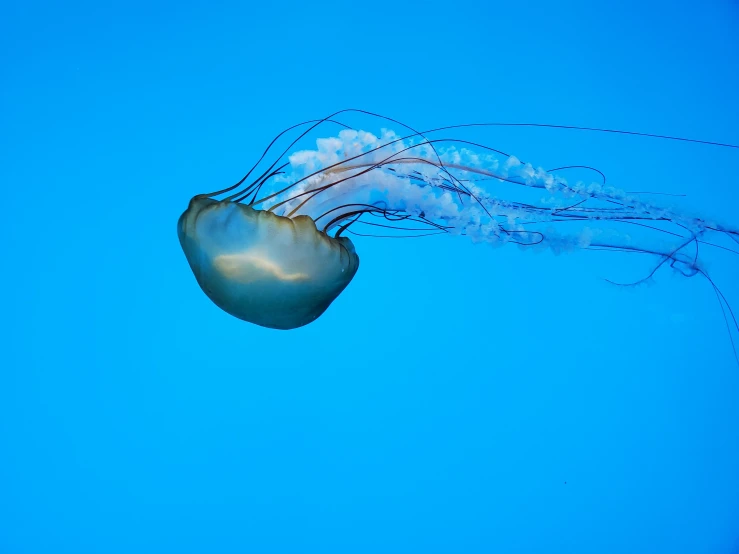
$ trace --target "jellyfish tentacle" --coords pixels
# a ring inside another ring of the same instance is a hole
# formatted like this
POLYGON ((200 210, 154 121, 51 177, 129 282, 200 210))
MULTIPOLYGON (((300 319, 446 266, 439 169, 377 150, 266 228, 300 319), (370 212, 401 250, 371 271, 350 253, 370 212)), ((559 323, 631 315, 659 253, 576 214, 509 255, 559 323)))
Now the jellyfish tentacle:
POLYGON ((318 316, 351 280, 359 264, 352 242, 343 235, 412 238, 442 234, 464 235, 469 239, 559 252, 578 249, 647 254, 657 258, 646 278, 622 286, 634 286, 651 278, 666 265, 686 277, 705 275, 713 286, 729 329, 739 330, 732 308, 702 267, 703 244, 738 254, 737 250, 707 241, 722 241, 707 232, 717 232, 739 245, 739 230, 686 214, 641 195, 679 196, 660 192, 628 192, 609 186, 604 172, 587 165, 563 165, 547 171, 479 142, 448 137, 446 131, 468 127, 538 127, 590 131, 649 137, 732 148, 737 145, 654 134, 598 128, 530 123, 470 123, 419 131, 394 119, 363 110, 347 109, 293 126, 278 134, 243 178, 231 187, 194 197, 182 218, 181 241, 201 288, 218 304, 239 317, 268 326, 297 326, 318 316), (384 129, 380 139, 336 120, 350 113, 364 114, 403 126, 404 137, 384 129), (339 136, 318 141, 318 149, 289 153, 304 138, 327 123, 342 126, 339 136), (559 173, 582 169, 598 174, 599 180, 570 182, 559 173), (298 299, 311 307, 301 320, 289 314, 299 306, 290 299, 298 299), (363 225, 396 233, 385 235, 356 232, 363 225), (321 245, 314 261, 305 258, 314 246, 321 245), (272 310, 272 317, 254 310, 257 304, 272 310), (266 289, 250 289, 244 284, 257 282, 266 289), (497 186, 477 185, 488 180, 497 186), (309 288, 322 281, 316 292, 309 288), (329 262, 316 263, 320 255, 329 262))
POLYGON ((739 367, 739 356, 733 336, 732 327, 726 313, 728 311, 733 323, 733 327, 736 333, 739 334, 739 323, 730 304, 722 292, 707 273, 701 270, 699 270, 711 285, 719 303, 726 326, 735 360, 739 367))
POLYGON ((599 174, 602 180, 602 184, 606 185, 606 175, 600 170, 594 167, 585 165, 571 165, 565 166, 545 170, 549 173, 554 173, 555 171, 559 171, 571 169, 585 169, 590 170, 599 174))

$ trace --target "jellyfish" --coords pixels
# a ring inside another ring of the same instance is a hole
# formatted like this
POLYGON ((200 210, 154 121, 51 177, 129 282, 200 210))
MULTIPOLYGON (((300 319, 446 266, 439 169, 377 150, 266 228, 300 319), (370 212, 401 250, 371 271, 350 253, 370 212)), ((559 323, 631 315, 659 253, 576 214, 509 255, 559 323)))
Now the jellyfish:
POLYGON ((178 222, 178 237, 198 285, 216 305, 234 317, 265 327, 286 330, 308 325, 322 315, 356 276, 360 259, 349 235, 363 237, 424 237, 449 233, 494 246, 516 245, 528 249, 550 249, 556 252, 595 250, 643 255, 653 262, 643 279, 622 285, 635 285, 648 280, 663 267, 670 267, 686 277, 701 276, 707 279, 715 291, 727 325, 739 332, 738 322, 728 302, 701 264, 700 249, 709 245, 739 254, 739 229, 656 203, 647 194, 630 192, 611 186, 602 172, 589 166, 565 166, 547 170, 487 145, 439 134, 469 127, 528 125, 639 135, 738 148, 734 145, 624 131, 552 125, 499 123, 458 125, 418 131, 394 119, 361 110, 342 110, 322 119, 299 123, 277 135, 245 176, 229 188, 194 196, 178 222), (377 135, 337 120, 349 113, 378 118, 397 127, 397 132, 386 127, 377 135), (565 175, 576 169, 594 177, 572 181, 565 175), (314 139, 314 134, 329 125, 337 127, 331 136, 314 139), (288 143, 270 158, 279 141, 288 143), (309 140, 310 148, 296 147, 309 140))

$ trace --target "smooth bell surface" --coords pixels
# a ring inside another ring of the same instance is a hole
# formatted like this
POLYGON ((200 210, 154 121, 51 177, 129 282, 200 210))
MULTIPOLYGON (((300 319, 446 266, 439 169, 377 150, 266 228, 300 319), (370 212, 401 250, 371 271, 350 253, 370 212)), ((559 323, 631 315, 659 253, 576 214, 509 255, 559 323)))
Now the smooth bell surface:
POLYGON ((178 222, 178 234, 184 253, 201 288, 214 303, 231 315, 261 326, 279 329, 291 329, 305 325, 317 319, 352 280, 359 266, 359 259, 350 240, 343 237, 336 239, 318 231, 313 220, 306 216, 287 218, 237 203, 213 200, 209 198, 194 198, 178 222))

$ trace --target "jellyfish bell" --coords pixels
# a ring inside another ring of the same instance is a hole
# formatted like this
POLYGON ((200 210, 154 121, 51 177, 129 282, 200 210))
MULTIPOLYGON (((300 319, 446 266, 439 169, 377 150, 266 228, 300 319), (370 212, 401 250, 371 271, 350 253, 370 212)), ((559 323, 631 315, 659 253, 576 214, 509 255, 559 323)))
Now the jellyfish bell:
POLYGON ((317 319, 348 285, 358 270, 359 260, 351 240, 345 237, 334 238, 318 230, 314 221, 307 216, 286 217, 236 202, 215 200, 207 197, 194 197, 178 222, 178 233, 181 246, 198 283, 207 296, 219 307, 235 317, 264 327, 287 330, 303 326, 317 319))

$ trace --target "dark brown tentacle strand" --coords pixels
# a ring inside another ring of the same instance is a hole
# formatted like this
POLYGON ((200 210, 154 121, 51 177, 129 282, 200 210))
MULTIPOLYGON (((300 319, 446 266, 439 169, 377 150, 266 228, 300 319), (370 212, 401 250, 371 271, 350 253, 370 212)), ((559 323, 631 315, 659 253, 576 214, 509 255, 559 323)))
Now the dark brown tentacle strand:
MULTIPOLYGON (((529 247, 558 240, 535 228, 542 223, 581 223, 590 221, 631 225, 676 237, 681 241, 674 249, 665 252, 595 241, 582 249, 646 254, 656 256, 657 262, 646 277, 632 283, 618 284, 622 286, 634 286, 649 280, 661 269, 668 266, 686 276, 703 275, 712 286, 720 305, 731 340, 735 359, 739 361, 732 333, 739 332, 739 325, 732 309, 723 294, 699 264, 699 248, 703 245, 719 248, 739 256, 739 251, 704 240, 705 232, 714 231, 739 244, 739 230, 709 224, 702 220, 695 220, 696 227, 671 214, 650 213, 651 207, 628 195, 647 194, 683 196, 658 192, 630 192, 608 195, 577 190, 562 182, 559 190, 578 196, 565 207, 548 207, 517 201, 492 200, 485 195, 477 197, 476 188, 465 183, 488 180, 534 189, 544 189, 543 184, 534 184, 485 170, 461 166, 443 161, 436 148, 443 144, 462 145, 507 157, 504 151, 471 141, 451 138, 438 138, 438 132, 475 127, 520 127, 562 129, 643 137, 736 149, 739 145, 665 135, 604 128, 535 123, 473 123, 440 127, 421 132, 395 119, 360 109, 347 109, 338 111, 322 119, 306 121, 285 129, 272 140, 254 165, 236 184, 221 190, 196 196, 212 198, 230 194, 221 201, 242 202, 257 207, 269 201, 276 201, 268 210, 272 211, 296 200, 298 205, 284 215, 291 217, 327 190, 375 172, 391 172, 398 178, 408 179, 420 187, 430 186, 455 195, 460 203, 475 202, 495 224, 492 233, 506 242, 529 247), (365 115, 393 123, 409 131, 405 136, 393 139, 315 171, 273 192, 270 187, 291 163, 283 160, 297 144, 319 127, 329 123, 353 129, 335 118, 351 113, 365 115), (291 194, 301 183, 320 175, 329 176, 326 184, 291 194), (414 168, 407 172, 400 170, 400 164, 418 164, 436 168, 433 181, 414 168), (300 128, 299 132, 273 160, 267 161, 279 141, 289 133, 300 128), (481 175, 480 179, 460 179, 457 171, 481 175), (428 148, 431 159, 414 154, 414 149, 428 148), (530 231, 522 231, 520 225, 531 225, 530 231), (385 155, 394 145, 398 145, 396 152, 385 155), (516 218, 515 226, 509 223, 507 216, 516 218), (659 226, 677 225, 671 230, 659 226), (259 176, 248 182, 253 173, 259 176), (286 199, 273 200, 284 194, 286 199)), ((378 203, 348 203, 330 208, 314 220, 324 222, 321 232, 328 233, 336 227, 335 238, 347 233, 354 235, 394 238, 414 238, 448 233, 452 228, 444 219, 433 221, 424 214, 414 214, 378 203), (357 224, 393 230, 396 234, 380 235, 358 233, 353 229, 357 224)), ((579 170, 591 171, 600 175, 601 184, 606 185, 606 175, 595 167, 573 164, 554 168, 547 172, 579 170)))

